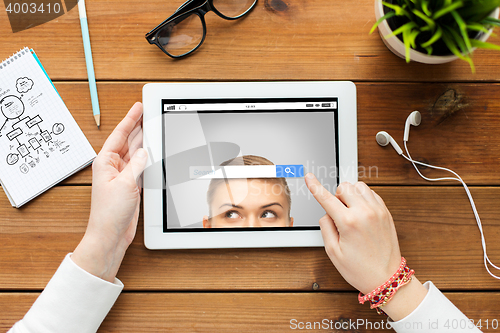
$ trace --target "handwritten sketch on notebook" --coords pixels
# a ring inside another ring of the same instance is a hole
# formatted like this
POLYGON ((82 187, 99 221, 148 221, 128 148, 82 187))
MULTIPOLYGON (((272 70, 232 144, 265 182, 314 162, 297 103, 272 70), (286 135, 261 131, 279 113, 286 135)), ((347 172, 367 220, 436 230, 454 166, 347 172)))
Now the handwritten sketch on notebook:
MULTIPOLYGON (((8 95, 0 100, 0 109, 5 118, 4 124, 0 127, 0 137, 4 136, 2 132, 8 131, 6 135, 11 142, 9 145, 9 151, 16 151, 9 153, 6 157, 7 165, 15 165, 19 160, 21 164, 19 167, 20 172, 24 174, 28 173, 30 168, 33 168, 42 161, 49 158, 51 154, 65 153, 70 149, 70 145, 61 140, 54 138, 63 133, 64 127, 63 123, 45 124, 40 114, 30 115, 25 114, 26 109, 23 100, 24 94, 31 90, 34 84, 33 80, 27 77, 17 79, 16 84, 16 88, 19 95, 8 95), (48 129, 44 128, 49 125, 48 129)), ((38 98, 36 97, 28 101, 32 106, 38 103, 38 98)))
POLYGON ((0 67, 0 179, 12 204, 17 207, 88 164, 94 159, 95 153, 43 69, 29 49, 25 49, 10 58, 11 63, 0 67))

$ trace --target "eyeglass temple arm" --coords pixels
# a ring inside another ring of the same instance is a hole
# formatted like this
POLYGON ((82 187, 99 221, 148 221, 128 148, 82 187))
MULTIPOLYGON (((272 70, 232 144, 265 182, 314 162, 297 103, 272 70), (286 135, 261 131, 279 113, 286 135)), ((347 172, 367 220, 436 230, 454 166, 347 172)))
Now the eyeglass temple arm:
POLYGON ((192 2, 195 0, 188 0, 180 6, 176 11, 175 13, 179 12, 181 10, 191 3, 192 2))

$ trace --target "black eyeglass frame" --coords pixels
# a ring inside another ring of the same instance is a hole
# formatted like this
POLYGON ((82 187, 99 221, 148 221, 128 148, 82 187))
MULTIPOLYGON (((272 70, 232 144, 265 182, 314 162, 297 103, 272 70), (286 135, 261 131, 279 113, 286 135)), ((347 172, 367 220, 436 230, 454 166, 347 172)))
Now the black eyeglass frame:
POLYGON ((259 0, 254 0, 253 4, 243 13, 235 17, 230 17, 223 14, 217 10, 213 4, 213 0, 188 0, 177 9, 175 13, 161 23, 145 35, 145 37, 149 43, 157 46, 167 55, 173 58, 182 58, 196 51, 204 42, 206 35, 206 25, 204 17, 207 12, 212 11, 220 17, 227 20, 236 20, 246 15, 254 8, 258 1, 259 0), (199 44, 191 50, 181 55, 173 55, 166 51, 159 41, 158 34, 166 27, 170 24, 175 21, 181 22, 185 19, 193 14, 199 16, 203 27, 203 37, 199 44), (192 5, 196 5, 193 9, 192 5))

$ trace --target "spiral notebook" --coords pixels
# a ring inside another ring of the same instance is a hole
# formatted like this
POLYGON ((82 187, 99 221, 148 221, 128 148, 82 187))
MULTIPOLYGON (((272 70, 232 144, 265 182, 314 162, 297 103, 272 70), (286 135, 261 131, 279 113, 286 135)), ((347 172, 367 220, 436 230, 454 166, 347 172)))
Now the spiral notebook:
POLYGON ((33 50, 25 48, 0 63, 0 182, 12 206, 18 208, 66 178, 90 164, 97 155, 66 106, 33 50))

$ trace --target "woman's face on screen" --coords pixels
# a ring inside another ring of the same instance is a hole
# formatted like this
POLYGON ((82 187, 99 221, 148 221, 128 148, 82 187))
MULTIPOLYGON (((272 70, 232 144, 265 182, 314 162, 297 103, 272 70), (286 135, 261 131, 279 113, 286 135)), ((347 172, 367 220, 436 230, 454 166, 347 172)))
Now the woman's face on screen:
POLYGON ((215 190, 210 208, 212 217, 205 216, 203 219, 203 228, 259 227, 289 227, 293 226, 293 218, 289 217, 290 209, 284 187, 279 183, 273 180, 255 179, 231 179, 219 185, 215 190))

